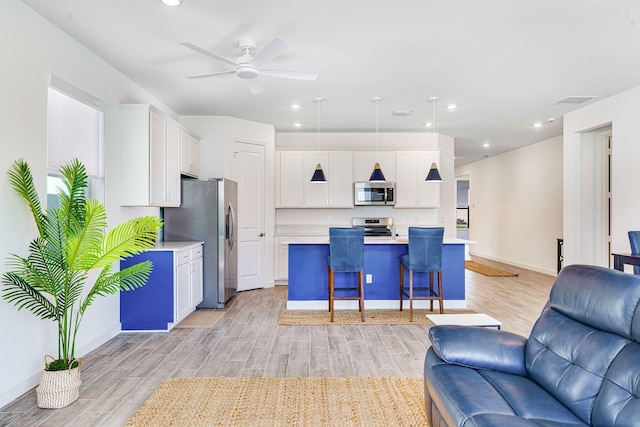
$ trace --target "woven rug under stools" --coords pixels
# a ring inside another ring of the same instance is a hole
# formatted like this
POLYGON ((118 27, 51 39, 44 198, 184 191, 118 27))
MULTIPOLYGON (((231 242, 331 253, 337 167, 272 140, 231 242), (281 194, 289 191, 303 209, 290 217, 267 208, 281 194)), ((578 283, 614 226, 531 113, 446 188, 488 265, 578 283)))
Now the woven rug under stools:
POLYGON ((419 377, 336 377, 266 378, 262 377, 240 378, 219 377, 215 378, 176 378, 165 380, 129 421, 126 426, 342 426, 428 426, 424 405, 423 379, 419 377))
MULTIPOLYGON (((409 322, 409 312, 407 306, 403 311, 395 310, 365 310, 365 323, 361 322, 360 312, 356 310, 338 310, 334 312, 334 320, 333 324, 343 325, 347 324, 376 325, 387 325, 434 324, 426 318, 426 314, 438 314, 439 310, 413 309, 413 322, 409 322)), ((327 325, 331 324, 328 311, 312 310, 282 310, 278 324, 288 326, 306 326, 327 325)), ((451 314, 474 313, 472 310, 445 310, 445 314, 451 314)), ((408 306, 408 300, 404 303, 408 306)))

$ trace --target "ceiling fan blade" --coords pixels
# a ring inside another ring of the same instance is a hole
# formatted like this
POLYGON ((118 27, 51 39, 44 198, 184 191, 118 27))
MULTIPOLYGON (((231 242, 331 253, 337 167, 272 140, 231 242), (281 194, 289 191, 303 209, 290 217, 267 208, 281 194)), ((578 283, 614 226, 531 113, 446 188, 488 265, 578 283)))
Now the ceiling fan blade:
POLYGON ((265 90, 258 78, 255 78, 251 79, 245 79, 250 90, 252 94, 256 94, 263 93, 265 90))
POLYGON ((187 41, 180 42, 180 44, 199 53, 209 57, 225 63, 231 65, 235 67, 237 65, 236 61, 227 58, 217 54, 204 49, 192 43, 187 41))
POLYGON ((228 74, 232 74, 235 73, 235 70, 227 70, 229 71, 224 71, 211 73, 198 75, 191 76, 187 76, 186 78, 191 79, 199 79, 212 77, 220 75, 228 74))
POLYGON ((282 78, 294 79, 303 80, 316 80, 318 76, 317 72, 300 71, 288 70, 266 69, 260 69, 260 74, 266 76, 282 78))
POLYGON ((281 38, 275 38, 266 45, 259 51, 256 54, 252 59, 251 64, 255 66, 259 66, 273 59, 282 53, 288 48, 289 44, 287 41, 281 38))

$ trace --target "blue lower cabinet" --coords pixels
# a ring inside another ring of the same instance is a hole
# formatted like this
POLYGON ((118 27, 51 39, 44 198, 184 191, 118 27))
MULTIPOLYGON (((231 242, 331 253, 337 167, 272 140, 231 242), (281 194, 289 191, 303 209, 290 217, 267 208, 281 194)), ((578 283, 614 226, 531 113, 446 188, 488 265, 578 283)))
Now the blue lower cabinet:
POLYGON ((123 260, 120 264, 122 269, 146 260, 152 261, 153 269, 146 285, 132 291, 120 291, 120 318, 122 330, 168 330, 170 324, 174 322, 174 251, 149 251, 123 260))

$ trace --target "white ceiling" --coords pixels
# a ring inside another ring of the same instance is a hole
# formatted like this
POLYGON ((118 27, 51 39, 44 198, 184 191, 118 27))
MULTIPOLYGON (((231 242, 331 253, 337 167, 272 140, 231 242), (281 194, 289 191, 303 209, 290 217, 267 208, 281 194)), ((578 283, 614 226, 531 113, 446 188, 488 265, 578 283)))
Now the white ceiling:
POLYGON ((275 125, 277 131, 317 131, 317 108, 313 98, 322 97, 320 131, 376 131, 376 107, 372 97, 382 97, 379 107, 379 132, 430 132, 423 124, 432 120, 431 96, 441 98, 436 105, 436 131, 455 137, 456 166, 562 134, 562 115, 595 101, 578 104, 556 104, 567 96, 597 96, 597 101, 640 84, 640 1, 634 0, 314 0, 184 0, 182 7, 167 7, 157 0, 23 0, 28 6, 71 35, 181 115, 226 115, 275 125), (244 82, 234 75, 195 80, 185 76, 228 70, 228 66, 179 45, 187 40, 226 57, 235 58, 241 55, 236 42, 245 36, 256 40, 258 50, 276 36, 289 41, 289 49, 264 66, 271 68, 318 71, 317 81, 302 81, 265 77, 260 78, 267 92, 252 96, 244 82), (410 116, 392 116, 392 110, 413 110, 410 116), (294 112, 289 105, 298 102, 303 107, 294 112), (459 108, 449 112, 445 107, 452 102, 459 108), (534 129, 533 122, 546 123, 534 129))

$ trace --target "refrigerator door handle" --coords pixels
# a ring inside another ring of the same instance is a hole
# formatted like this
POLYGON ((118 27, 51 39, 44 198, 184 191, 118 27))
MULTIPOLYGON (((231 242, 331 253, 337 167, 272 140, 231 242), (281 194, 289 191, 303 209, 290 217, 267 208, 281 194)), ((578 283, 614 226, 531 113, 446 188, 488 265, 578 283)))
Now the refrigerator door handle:
POLYGON ((235 215, 232 204, 228 204, 228 219, 229 217, 227 227, 228 250, 232 250, 235 243, 235 215))

